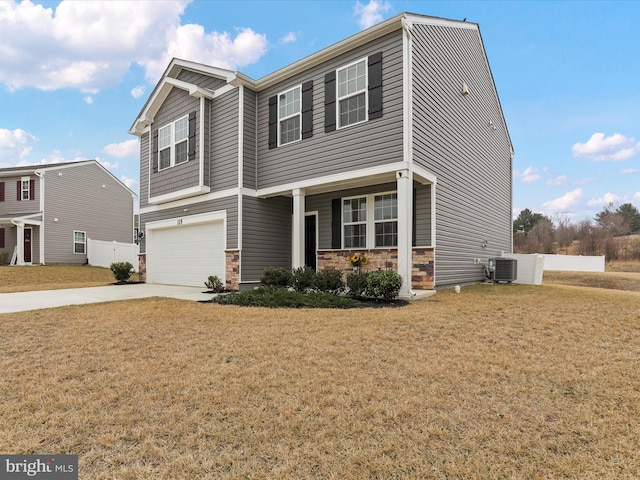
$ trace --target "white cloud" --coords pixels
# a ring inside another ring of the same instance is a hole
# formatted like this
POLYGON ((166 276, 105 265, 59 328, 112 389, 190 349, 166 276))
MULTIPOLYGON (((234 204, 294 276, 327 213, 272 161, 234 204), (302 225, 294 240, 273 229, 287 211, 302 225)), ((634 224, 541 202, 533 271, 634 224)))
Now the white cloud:
MULTIPOLYGON (((266 37, 247 28, 237 30, 235 37, 227 33, 205 32, 201 25, 181 25, 181 16, 190 0, 162 1, 81 1, 63 0, 53 9, 27 1, 20 3, 0 1, 0 82, 13 89, 29 86, 44 90, 75 88, 94 94, 107 87, 116 85, 134 62, 147 67, 146 77, 157 80, 173 56, 204 62, 231 69, 254 63, 266 52, 267 44, 266 37)), ((136 88, 130 93, 134 96, 143 94, 136 88)))
POLYGON ((129 178, 124 175, 121 175, 120 180, 130 189, 135 192, 138 192, 139 187, 139 183, 134 179, 129 178))
POLYGON ((543 204, 544 209, 549 212, 563 212, 569 210, 578 203, 581 198, 583 194, 583 190, 579 188, 567 193, 561 197, 555 199, 544 203, 543 204))
POLYGON ((83 99, 84 102, 90 105, 94 103, 94 101, 93 97, 89 95, 90 96, 85 96, 83 99))
POLYGON ((159 56, 138 62, 146 68, 147 77, 155 81, 161 76, 171 59, 175 57, 208 64, 225 69, 234 70, 240 67, 254 63, 260 59, 267 51, 267 42, 266 35, 257 33, 249 28, 243 28, 238 30, 234 39, 228 32, 215 32, 207 33, 201 25, 193 24, 189 24, 168 29, 167 34, 167 43, 166 50, 159 56))
POLYGON ((633 174, 638 173, 639 170, 634 168, 628 168, 620 171, 620 173, 625 175, 629 175, 633 174))
POLYGON ((131 96, 135 98, 139 98, 144 95, 146 90, 145 86, 141 85, 139 85, 135 87, 130 91, 131 96))
POLYGON ((110 144, 104 147, 102 151, 108 155, 115 157, 120 158, 130 157, 138 155, 139 151, 139 144, 137 139, 131 139, 120 143, 116 143, 110 144))
POLYGON ((521 174, 522 180, 521 178, 522 183, 531 183, 536 181, 540 179, 540 175, 537 173, 537 169, 533 168, 534 167, 529 167, 521 174))
POLYGON ((604 133, 597 132, 593 134, 589 140, 585 143, 577 143, 573 145, 572 150, 574 158, 582 158, 593 161, 612 161, 616 162, 626 160, 640 153, 640 143, 635 143, 634 137, 626 137, 618 133, 615 133, 607 138, 604 133))
POLYGON ((640 192, 636 192, 633 197, 634 200, 640 200, 640 192))
POLYGON ((115 170, 119 168, 119 163, 117 162, 114 163, 104 160, 98 158, 99 163, 103 166, 108 170, 115 170))
POLYGON ((387 1, 374 0, 370 0, 368 4, 364 5, 357 1, 354 7, 354 14, 358 17, 358 23, 361 28, 364 29, 368 28, 378 23, 383 20, 383 14, 390 10, 391 6, 387 1))
POLYGON ((586 205, 593 207, 603 207, 610 204, 616 204, 620 202, 620 197, 614 193, 608 192, 603 197, 599 198, 593 198, 588 201, 586 205))
POLYGON ((279 41, 280 44, 286 44, 295 42, 297 39, 295 32, 289 32, 286 36, 282 37, 279 41))
POLYGON ((563 175, 561 176, 557 176, 556 178, 548 180, 546 183, 549 185, 556 186, 562 186, 567 184, 567 177, 563 175))
POLYGON ((15 166, 26 161, 26 157, 28 156, 37 140, 35 136, 21 129, 10 130, 0 128, 0 167, 6 167, 15 166))

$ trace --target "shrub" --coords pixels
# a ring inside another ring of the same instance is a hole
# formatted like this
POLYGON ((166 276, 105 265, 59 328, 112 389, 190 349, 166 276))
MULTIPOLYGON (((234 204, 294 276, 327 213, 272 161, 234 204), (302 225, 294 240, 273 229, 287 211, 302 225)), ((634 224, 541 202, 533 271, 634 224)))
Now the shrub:
POLYGON ((316 274, 315 269, 307 266, 303 266, 293 270, 292 274, 292 278, 291 285, 295 291, 300 292, 304 292, 310 290, 314 286, 314 282, 316 274))
POLYGON ((346 283, 348 291, 349 296, 357 299, 364 298, 367 294, 367 278, 369 274, 365 272, 356 271, 348 274, 346 278, 346 283))
POLYGON ((291 285, 292 281, 292 275, 290 271, 286 269, 279 267, 267 267, 263 272, 261 279, 261 283, 266 286, 271 286, 285 288, 291 285))
POLYGON ((215 293, 219 293, 224 291, 224 285, 222 281, 216 276, 209 276, 206 282, 204 282, 205 285, 208 290, 211 291, 215 293))
POLYGON ((402 285, 402 277, 393 270, 379 270, 369 273, 367 280, 367 295, 377 299, 381 299, 387 302, 392 301, 398 294, 402 285))
POLYGON ((133 265, 129 262, 117 262, 111 264, 110 268, 115 278, 118 283, 127 283, 133 273, 133 265))
POLYGON ((328 269, 321 271, 316 274, 314 284, 315 288, 321 292, 337 295, 344 290, 344 284, 342 278, 342 271, 335 269, 328 269))
POLYGON ((354 300, 325 293, 317 292, 302 293, 274 286, 262 286, 255 289, 217 297, 213 299, 214 302, 225 305, 229 304, 233 305, 275 308, 353 308, 361 305, 354 300))
POLYGON ((5 265, 9 263, 10 259, 10 253, 6 251, 2 251, 1 253, 0 251, 0 265, 5 265))

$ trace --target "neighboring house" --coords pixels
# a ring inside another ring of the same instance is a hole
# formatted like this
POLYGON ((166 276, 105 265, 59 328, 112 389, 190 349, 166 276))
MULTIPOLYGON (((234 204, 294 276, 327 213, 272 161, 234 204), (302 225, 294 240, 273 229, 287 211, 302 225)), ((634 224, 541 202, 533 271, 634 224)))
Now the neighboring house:
POLYGON ((0 169, 0 252, 7 252, 17 265, 32 264, 87 264, 87 239, 133 243, 133 202, 136 195, 95 160, 66 163, 7 168, 0 169))
POLYGON ((257 284, 265 266, 350 269, 346 257, 358 251, 370 258, 366 269, 393 268, 404 278, 401 296, 437 286, 483 279, 483 268, 477 261, 512 251, 512 164, 513 150, 477 24, 404 13, 340 42, 256 81, 240 73, 174 58, 129 131, 140 138, 140 227, 144 232, 140 260, 147 282, 202 286, 208 275, 218 275, 230 288, 245 288, 257 284))

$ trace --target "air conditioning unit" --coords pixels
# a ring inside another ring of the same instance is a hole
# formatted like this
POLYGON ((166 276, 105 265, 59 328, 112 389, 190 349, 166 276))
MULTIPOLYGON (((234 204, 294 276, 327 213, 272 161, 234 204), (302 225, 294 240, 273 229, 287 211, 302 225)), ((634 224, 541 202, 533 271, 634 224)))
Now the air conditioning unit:
POLYGON ((498 257, 489 259, 489 268, 490 278, 494 283, 503 282, 511 283, 517 279, 517 260, 515 259, 498 257))

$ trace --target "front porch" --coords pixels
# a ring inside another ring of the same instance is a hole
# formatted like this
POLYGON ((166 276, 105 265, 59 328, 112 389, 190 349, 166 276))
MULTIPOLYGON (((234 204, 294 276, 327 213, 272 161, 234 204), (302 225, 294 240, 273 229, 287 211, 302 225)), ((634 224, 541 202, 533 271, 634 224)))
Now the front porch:
POLYGON ((44 243, 41 238, 42 226, 42 216, 40 213, 19 215, 4 218, 0 218, 0 228, 2 232, 0 251, 8 252, 10 256, 10 263, 14 265, 30 265, 34 263, 43 263, 44 253, 44 243))

